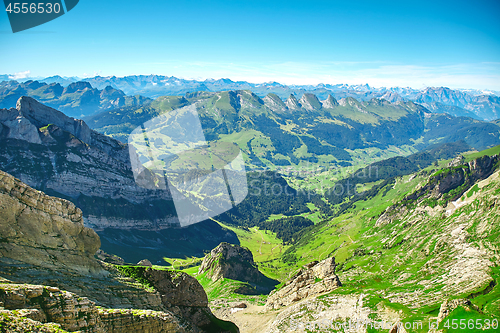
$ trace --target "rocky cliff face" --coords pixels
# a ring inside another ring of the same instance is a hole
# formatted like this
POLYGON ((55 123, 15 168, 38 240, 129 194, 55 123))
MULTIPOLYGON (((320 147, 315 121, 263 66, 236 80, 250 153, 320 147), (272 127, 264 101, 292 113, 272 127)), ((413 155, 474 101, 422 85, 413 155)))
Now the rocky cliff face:
POLYGON ((223 242, 206 255, 199 269, 199 274, 206 273, 206 276, 214 281, 224 278, 246 282, 248 282, 262 292, 273 290, 271 288, 279 282, 268 278, 259 271, 254 261, 251 251, 238 245, 235 245, 223 242))
POLYGON ((86 211, 85 220, 88 225, 98 229, 109 227, 161 228, 176 225, 173 209, 166 209, 161 212, 153 212, 150 207, 151 202, 164 202, 164 207, 172 207, 171 198, 169 191, 147 190, 136 185, 131 170, 127 146, 93 131, 81 120, 77 120, 66 116, 62 113, 46 106, 29 97, 21 97, 17 103, 16 109, 0 110, 0 121, 3 125, 0 153, 0 167, 35 188, 69 198, 86 211), (119 209, 103 209, 112 200, 119 201, 119 209), (125 223, 124 215, 129 217, 125 223), (94 209, 85 209, 90 206, 94 209))
POLYGON ((240 247, 240 246, 227 243, 222 243, 212 250, 204 259, 199 269, 199 274, 208 273, 207 276, 208 277, 215 281, 221 278, 227 278, 244 281, 252 280, 252 277, 258 276, 260 272, 258 270, 253 260, 253 255, 248 249, 240 247))
POLYGON ((266 303, 266 309, 278 309, 311 296, 313 296, 333 290, 342 285, 335 271, 335 259, 332 257, 323 260, 320 262, 315 261, 305 266, 288 281, 285 284, 281 289, 275 292, 271 293, 266 303))
POLYGON ((214 316, 208 306, 208 298, 202 286, 194 277, 182 272, 164 271, 149 268, 144 271, 144 276, 159 293, 163 304, 168 310, 177 316, 188 320, 198 328, 202 330, 211 332, 218 331, 238 331, 237 326, 229 322, 225 323, 227 329, 221 329, 217 323, 218 319, 214 316))
POLYGON ((93 257, 100 245, 99 236, 91 229, 84 227, 81 210, 67 200, 49 196, 28 186, 10 175, 0 171, 0 275, 16 283, 49 284, 77 293, 84 293, 102 306, 117 307, 131 307, 161 309, 161 302, 158 296, 117 282, 116 275, 93 257), (120 298, 115 294, 118 289, 120 293, 120 298))
POLYGON ((305 109, 309 111, 321 109, 323 106, 319 100, 318 99, 316 95, 309 93, 304 93, 299 102, 300 105, 305 109))
POLYGON ((297 110, 298 110, 302 107, 301 105, 294 95, 292 93, 285 102, 286 105, 288 109, 292 111, 297 110))
POLYGON ((287 107, 285 103, 276 95, 271 93, 264 97, 263 101, 268 108, 276 112, 283 112, 287 111, 287 107))
POLYGON ((93 256, 100 246, 99 236, 91 229, 84 227, 82 211, 69 201, 48 196, 41 192, 33 189, 5 172, 0 171, 0 252, 3 258, 9 258, 22 261, 29 264, 51 268, 62 268, 74 270, 86 273, 96 273, 103 270, 93 259, 93 256))
POLYGON ((322 103, 324 108, 330 108, 330 109, 334 108, 339 105, 336 99, 330 94, 331 95, 328 95, 327 99, 322 103))
POLYGON ((173 226, 177 224, 169 191, 147 190, 136 185, 132 173, 127 146, 117 141, 93 131, 82 121, 71 118, 58 111, 44 105, 29 97, 23 97, 18 100, 16 109, 0 109, 0 122, 2 126, 0 150, 0 167, 35 188, 70 199, 80 207, 85 213, 84 217, 86 224, 96 229, 102 229, 107 227, 122 228, 154 229, 173 226), (163 205, 164 209, 151 208, 153 204, 163 205))
POLYGON ((449 203, 459 198, 478 181, 488 178, 498 167, 500 159, 499 155, 489 156, 486 155, 463 164, 463 158, 457 158, 450 162, 449 167, 441 170, 430 176, 427 182, 405 197, 400 203, 388 207, 384 213, 377 219, 376 226, 381 226, 389 223, 405 215, 415 204, 417 205, 425 201, 434 205, 438 204, 444 207, 449 203))

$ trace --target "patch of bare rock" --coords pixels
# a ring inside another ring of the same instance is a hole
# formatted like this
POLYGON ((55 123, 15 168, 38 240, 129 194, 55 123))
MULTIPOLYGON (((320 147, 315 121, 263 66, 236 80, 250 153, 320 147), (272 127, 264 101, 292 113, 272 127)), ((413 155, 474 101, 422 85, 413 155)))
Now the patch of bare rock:
POLYGON ((306 265, 287 282, 281 289, 270 294, 266 304, 266 309, 272 310, 281 308, 308 297, 331 291, 342 285, 335 271, 335 260, 332 256, 319 262, 315 261, 306 265))

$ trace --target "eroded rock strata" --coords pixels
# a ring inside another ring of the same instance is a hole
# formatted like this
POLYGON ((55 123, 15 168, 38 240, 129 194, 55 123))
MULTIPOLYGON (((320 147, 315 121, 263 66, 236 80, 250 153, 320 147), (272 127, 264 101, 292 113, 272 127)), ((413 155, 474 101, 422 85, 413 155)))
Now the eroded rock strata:
POLYGON ((69 201, 49 196, 30 187, 7 173, 0 171, 0 283, 0 305, 2 313, 2 324, 11 331, 30 331, 51 332, 61 328, 66 331, 109 332, 187 332, 226 331, 220 327, 221 322, 232 332, 239 331, 233 323, 220 321, 210 312, 206 293, 196 279, 182 272, 162 271, 142 266, 143 279, 136 280, 123 274, 112 265, 93 258, 100 245, 99 235, 83 225, 82 211, 69 201))

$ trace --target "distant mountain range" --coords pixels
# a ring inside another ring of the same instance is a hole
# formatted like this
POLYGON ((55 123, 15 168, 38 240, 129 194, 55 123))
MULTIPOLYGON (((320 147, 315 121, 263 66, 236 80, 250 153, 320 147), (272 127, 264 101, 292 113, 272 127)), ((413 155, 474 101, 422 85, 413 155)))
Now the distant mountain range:
POLYGON ((141 96, 127 96, 123 91, 107 86, 101 89, 93 88, 90 83, 82 81, 74 82, 69 82, 64 88, 60 83, 53 81, 45 82, 28 80, 24 82, 10 81, 6 81, 0 82, 0 108, 10 108, 15 106, 18 99, 23 96, 30 96, 47 105, 62 111, 67 115, 78 118, 88 115, 95 114, 107 110, 127 106, 140 105, 151 102, 151 99, 141 96))
POLYGON ((461 141, 476 149, 482 149, 500 144, 500 127, 496 124, 465 117, 454 117, 448 114, 432 113, 422 106, 411 101, 392 102, 375 98, 365 101, 359 101, 351 96, 338 100, 331 95, 322 101, 313 93, 304 93, 299 100, 292 94, 284 101, 273 92, 262 98, 248 90, 188 93, 184 96, 161 96, 148 105, 115 109, 84 119, 90 128, 127 143, 129 134, 137 127, 163 113, 189 105, 196 105, 206 139, 236 143, 243 152, 248 164, 257 167, 285 168, 312 163, 318 165, 341 166, 354 165, 364 160, 369 161, 386 158, 401 154, 392 152, 394 147, 406 150, 407 154, 423 149, 430 144, 461 141))
MULTIPOLYGON (((57 75, 45 78, 36 78, 40 82, 49 85, 58 84, 64 87, 79 81, 89 82, 94 89, 103 90, 113 88, 122 92, 127 95, 139 95, 151 98, 163 96, 183 95, 198 91, 208 91, 212 92, 236 90, 249 90, 262 98, 271 93, 275 94, 284 100, 292 94, 299 97, 306 93, 313 93, 320 99, 325 99, 331 94, 337 99, 352 97, 360 101, 367 101, 373 98, 381 98, 393 102, 404 100, 409 100, 423 105, 434 113, 446 113, 456 116, 465 116, 488 121, 500 118, 500 92, 488 90, 463 89, 455 90, 443 87, 430 87, 420 90, 407 87, 375 88, 368 85, 327 84, 309 85, 284 85, 277 82, 271 82, 256 84, 244 81, 233 81, 229 79, 186 80, 172 76, 152 75, 137 75, 121 77, 112 76, 104 77, 98 76, 90 78, 63 77, 57 75)), ((52 101, 42 99, 40 94, 32 96, 45 103, 66 112, 72 105, 52 103, 52 101)), ((0 107, 8 107, 1 99, 4 94, 0 92, 0 107)), ((105 109, 108 104, 105 100, 102 106, 98 107, 99 110, 105 109)), ((0 74, 0 80, 8 80, 9 76, 0 74)), ((75 113, 79 113, 79 105, 74 105, 75 113)), ((137 105, 145 102, 137 100, 137 105)), ((81 114, 88 115, 88 110, 81 114)), ((15 100, 21 96, 17 97, 7 101, 15 100)), ((133 102, 125 101, 125 105, 133 102)), ((95 110, 98 103, 94 103, 95 110)))

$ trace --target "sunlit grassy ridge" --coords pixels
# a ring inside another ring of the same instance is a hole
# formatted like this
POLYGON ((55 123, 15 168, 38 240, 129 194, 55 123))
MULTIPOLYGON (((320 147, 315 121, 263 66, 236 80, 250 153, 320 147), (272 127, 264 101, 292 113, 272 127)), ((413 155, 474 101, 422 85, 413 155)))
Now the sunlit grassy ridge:
MULTIPOLYGON (((475 285, 469 280, 456 280, 462 285, 450 285, 449 279, 456 279, 452 267, 458 267, 462 259, 457 259, 461 254, 454 247, 450 236, 464 224, 469 235, 464 244, 472 249, 486 248, 497 253, 497 245, 500 234, 500 215, 497 208, 491 209, 500 198, 500 183, 497 172, 486 180, 480 182, 464 193, 459 201, 470 200, 468 204, 457 209, 450 215, 442 209, 433 209, 422 206, 419 214, 411 209, 389 224, 376 225, 377 220, 386 208, 398 202, 406 195, 413 192, 416 187, 425 184, 429 176, 447 165, 449 161, 444 160, 418 173, 397 178, 380 189, 375 196, 355 202, 354 206, 335 218, 318 225, 284 253, 283 260, 289 263, 288 269, 293 272, 299 266, 308 262, 334 256, 338 264, 337 271, 344 286, 332 293, 345 294, 364 294, 366 304, 375 311, 385 307, 399 312, 406 322, 423 320, 426 324, 422 330, 410 330, 416 332, 428 330, 427 321, 437 316, 442 300, 449 298, 469 298, 479 311, 472 310, 465 315, 464 310, 460 308, 454 311, 447 319, 489 319, 498 318, 500 301, 498 293, 499 263, 497 259, 485 257, 482 264, 469 269, 477 269, 476 275, 483 276, 482 283, 475 285)), ((474 159, 486 154, 492 155, 498 152, 498 146, 494 149, 473 154, 474 159)), ((448 331, 443 321, 440 327, 448 331)))
POLYGON ((315 98, 309 98, 313 109, 283 109, 284 103, 275 96, 262 99, 250 91, 240 90, 234 91, 189 93, 184 96, 162 96, 147 105, 117 109, 86 119, 91 127, 126 142, 131 131, 138 126, 158 116, 189 105, 196 106, 206 139, 210 141, 219 140, 235 143, 243 151, 246 164, 252 168, 264 167, 283 170, 289 167, 303 167, 308 163, 323 166, 362 166, 388 157, 413 153, 429 144, 456 141, 463 139, 470 145, 476 148, 488 147, 500 143, 496 134, 499 130, 497 125, 466 118, 454 118, 449 116, 432 114, 425 116, 426 109, 419 105, 409 102, 390 103, 384 100, 373 99, 365 102, 358 101, 350 97, 332 107, 319 104, 315 98), (278 109, 265 102, 274 99, 275 105, 281 105, 278 109), (456 136, 460 131, 465 135, 450 140, 449 136, 456 136))
MULTIPOLYGON (((333 246, 333 248, 343 243, 345 244, 334 252, 340 258, 348 256, 345 254, 360 246, 358 245, 349 245, 355 243, 351 239, 358 238, 364 233, 372 228, 375 221, 386 208, 401 200, 404 196, 414 191, 417 186, 425 183, 429 175, 433 174, 438 171, 447 166, 450 160, 441 160, 436 165, 432 165, 415 174, 399 177, 390 182, 379 190, 375 196, 364 200, 356 201, 353 207, 343 214, 332 219, 327 222, 320 225, 307 236, 289 249, 288 253, 295 253, 297 257, 299 266, 313 260, 325 259, 324 255, 331 254, 325 249, 333 246), (335 241, 335 236, 340 238, 335 241), (350 239, 347 242, 345 236, 350 239), (329 236, 334 236, 333 240, 329 236), (326 242, 327 239, 331 241, 326 242)), ((465 156, 467 161, 485 155, 492 155, 500 152, 500 145, 491 149, 481 152, 471 153, 465 156)), ((375 184, 368 184, 366 189, 370 188, 375 184)))

